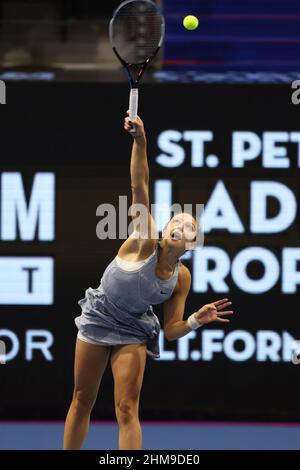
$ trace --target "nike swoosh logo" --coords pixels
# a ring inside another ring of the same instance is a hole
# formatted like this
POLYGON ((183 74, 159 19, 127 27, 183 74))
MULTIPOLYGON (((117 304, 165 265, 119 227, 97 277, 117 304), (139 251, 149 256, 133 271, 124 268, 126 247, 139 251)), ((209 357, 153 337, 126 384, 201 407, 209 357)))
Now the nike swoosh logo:
POLYGON ((161 294, 167 294, 167 292, 160 291, 161 294))

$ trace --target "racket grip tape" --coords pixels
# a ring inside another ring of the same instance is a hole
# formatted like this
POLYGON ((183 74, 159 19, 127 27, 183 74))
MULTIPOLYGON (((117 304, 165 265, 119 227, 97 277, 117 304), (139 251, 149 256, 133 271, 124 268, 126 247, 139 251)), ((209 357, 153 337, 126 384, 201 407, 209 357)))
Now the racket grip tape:
POLYGON ((132 88, 130 92, 129 109, 129 116, 130 120, 134 120, 137 118, 138 112, 138 88, 132 88))

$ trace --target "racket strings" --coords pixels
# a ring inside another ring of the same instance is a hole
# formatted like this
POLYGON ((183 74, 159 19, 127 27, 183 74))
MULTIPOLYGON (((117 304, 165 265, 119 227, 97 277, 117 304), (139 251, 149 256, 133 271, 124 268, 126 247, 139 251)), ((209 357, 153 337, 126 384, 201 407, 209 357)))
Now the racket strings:
POLYGON ((115 16, 112 29, 112 42, 118 53, 122 59, 131 64, 137 64, 142 63, 154 55, 160 43, 162 36, 162 28, 163 20, 158 10, 147 3, 142 1, 136 1, 122 7, 115 16))

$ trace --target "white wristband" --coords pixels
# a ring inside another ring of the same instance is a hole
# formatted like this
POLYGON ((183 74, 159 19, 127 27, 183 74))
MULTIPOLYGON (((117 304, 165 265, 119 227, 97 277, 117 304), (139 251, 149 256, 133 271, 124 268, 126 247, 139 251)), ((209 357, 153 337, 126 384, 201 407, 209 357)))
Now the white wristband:
POLYGON ((190 316, 187 320, 188 326, 193 330, 195 330, 202 326, 202 325, 195 317, 197 312, 196 312, 190 316))

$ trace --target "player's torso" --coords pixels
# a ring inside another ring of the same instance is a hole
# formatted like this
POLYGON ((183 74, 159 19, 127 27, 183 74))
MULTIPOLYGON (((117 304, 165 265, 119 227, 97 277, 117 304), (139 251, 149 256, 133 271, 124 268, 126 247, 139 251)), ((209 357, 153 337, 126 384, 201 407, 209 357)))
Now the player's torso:
POLYGON ((112 302, 121 307, 135 311, 139 311, 146 308, 148 305, 159 304, 170 298, 175 288, 178 279, 179 263, 176 264, 174 271, 169 278, 164 280, 159 278, 156 271, 157 259, 157 250, 155 249, 149 261, 136 271, 125 271, 118 265, 115 257, 105 270, 101 279, 101 286, 104 292, 112 302))

